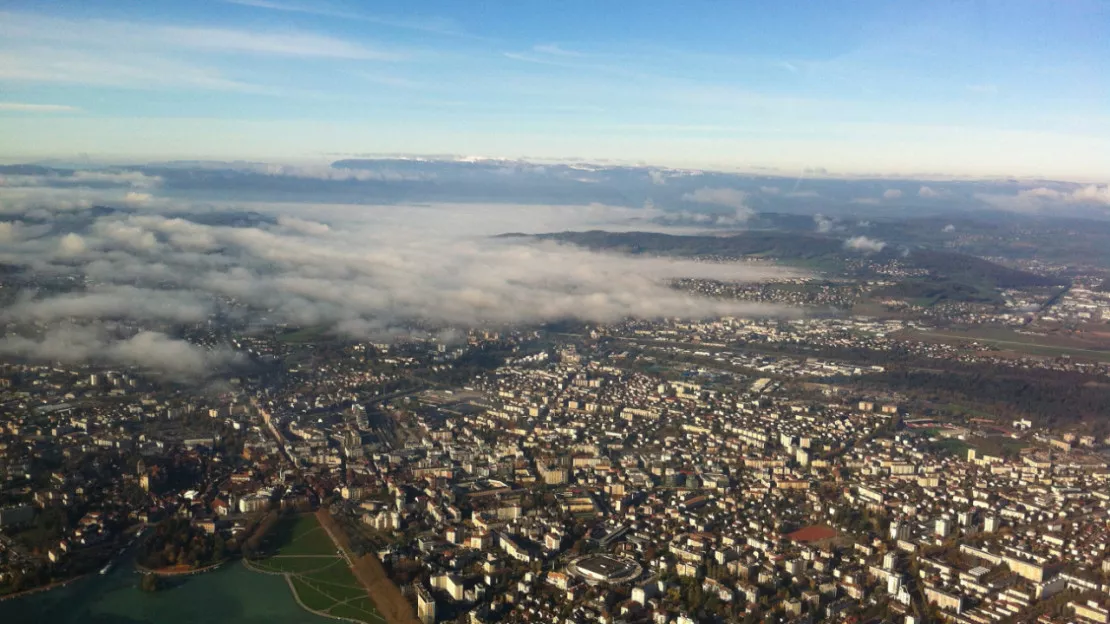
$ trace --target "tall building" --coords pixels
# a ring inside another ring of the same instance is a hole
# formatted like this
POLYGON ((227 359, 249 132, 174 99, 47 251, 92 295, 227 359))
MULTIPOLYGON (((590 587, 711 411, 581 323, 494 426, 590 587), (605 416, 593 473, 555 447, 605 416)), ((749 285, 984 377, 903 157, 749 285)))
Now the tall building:
POLYGON ((426 587, 422 584, 416 585, 417 603, 417 614, 422 624, 435 624, 436 620, 436 607, 434 598, 426 587))
POLYGON ((544 483, 550 485, 558 485, 567 483, 568 479, 568 472, 565 468, 554 466, 541 466, 539 470, 540 476, 544 483))
POLYGON ((987 516, 984 520, 984 531, 989 533, 997 531, 1000 526, 1000 522, 998 516, 987 516))
POLYGON ((899 521, 895 521, 890 524, 890 536, 892 540, 904 540, 909 539, 910 533, 910 528, 906 523, 899 521))
POLYGON ((939 537, 943 538, 948 536, 951 531, 951 522, 945 518, 938 518, 935 523, 935 534, 939 537))

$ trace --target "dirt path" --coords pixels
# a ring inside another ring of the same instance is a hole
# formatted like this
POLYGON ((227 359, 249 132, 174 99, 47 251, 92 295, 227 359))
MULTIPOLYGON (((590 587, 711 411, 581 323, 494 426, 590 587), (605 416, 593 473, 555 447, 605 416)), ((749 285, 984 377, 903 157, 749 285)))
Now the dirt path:
POLYGON ((367 590, 375 605, 389 624, 420 624, 411 606, 394 583, 389 578, 381 563, 373 553, 356 558, 350 556, 350 544, 345 533, 325 509, 321 509, 316 513, 320 523, 352 563, 352 572, 367 590))
POLYGON ((364 624, 360 621, 331 615, 325 612, 315 610, 308 607, 301 599, 289 574, 283 574, 291 593, 298 605, 306 611, 320 616, 342 621, 351 622, 355 624, 364 624))

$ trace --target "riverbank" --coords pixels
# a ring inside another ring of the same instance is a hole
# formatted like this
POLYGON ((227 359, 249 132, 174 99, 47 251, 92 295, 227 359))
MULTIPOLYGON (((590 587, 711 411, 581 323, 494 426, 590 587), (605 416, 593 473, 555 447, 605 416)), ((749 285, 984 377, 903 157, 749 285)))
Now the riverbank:
POLYGON ((86 577, 87 573, 72 578, 29 589, 13 593, 0 596, 0 602, 27 596, 63 587, 86 577))

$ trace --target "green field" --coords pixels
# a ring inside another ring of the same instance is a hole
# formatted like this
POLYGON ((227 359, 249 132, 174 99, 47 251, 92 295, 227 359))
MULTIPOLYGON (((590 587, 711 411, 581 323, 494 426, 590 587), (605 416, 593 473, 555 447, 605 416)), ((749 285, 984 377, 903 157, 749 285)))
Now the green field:
POLYGON ((331 616, 373 624, 384 622, 364 588, 353 575, 346 558, 339 553, 337 548, 313 514, 283 517, 267 535, 262 549, 270 555, 249 561, 249 566, 256 571, 286 576, 298 599, 306 608, 331 616))
POLYGON ((1025 335, 1003 329, 980 329, 972 331, 961 332, 917 331, 919 335, 950 341, 954 340, 958 341, 977 342, 989 344, 1001 350, 1037 356, 1057 357, 1065 355, 1101 361, 1110 361, 1110 350, 1084 348, 1072 345, 1065 340, 1054 339, 1048 336, 1035 336, 1025 335))
POLYGON ((282 342, 289 344, 301 344, 318 342, 328 340, 330 336, 328 327, 322 327, 314 326, 297 329, 278 335, 277 339, 282 342))
POLYGON ((968 449, 973 448, 973 446, 962 440, 952 438, 950 439, 946 439, 936 443, 936 447, 941 449, 957 457, 966 458, 968 449))

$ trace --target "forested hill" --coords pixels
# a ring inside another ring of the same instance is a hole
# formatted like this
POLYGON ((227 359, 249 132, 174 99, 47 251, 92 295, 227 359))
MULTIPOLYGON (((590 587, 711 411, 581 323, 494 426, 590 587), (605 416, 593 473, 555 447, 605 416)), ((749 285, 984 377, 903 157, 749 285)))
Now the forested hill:
MULTIPOLYGON (((848 260, 862 258, 861 252, 846 248, 844 239, 829 235, 775 231, 751 231, 721 236, 703 235, 676 235, 648 232, 612 232, 596 231, 564 232, 535 235, 537 239, 565 242, 596 250, 620 251, 626 253, 683 256, 701 256, 760 257, 790 263, 822 264, 830 268, 843 267, 848 260)), ((897 261, 907 268, 927 270, 933 278, 999 288, 1013 288, 1057 285, 1057 280, 1004 266, 978 257, 942 250, 912 249, 888 244, 883 250, 869 255, 876 262, 897 261)), ((518 233, 505 236, 525 236, 518 233)))

